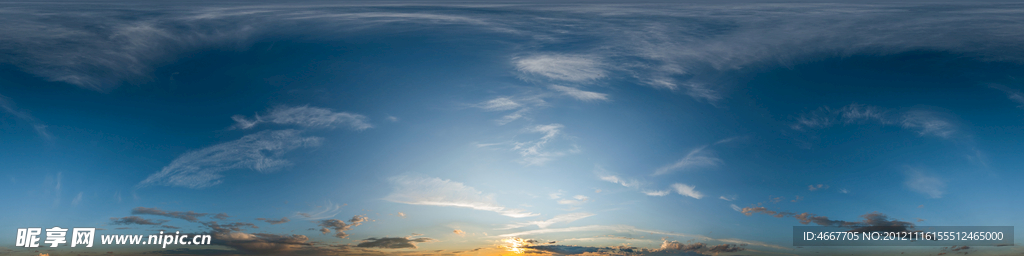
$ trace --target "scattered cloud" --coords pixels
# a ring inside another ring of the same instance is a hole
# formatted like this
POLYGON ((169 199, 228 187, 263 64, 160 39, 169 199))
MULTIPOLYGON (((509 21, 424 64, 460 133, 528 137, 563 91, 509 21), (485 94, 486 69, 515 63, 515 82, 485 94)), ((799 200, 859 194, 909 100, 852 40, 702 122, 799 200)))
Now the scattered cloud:
POLYGON ((367 122, 368 118, 362 115, 344 112, 335 112, 329 109, 323 108, 304 106, 292 107, 284 106, 280 106, 272 109, 266 114, 262 116, 257 114, 252 118, 248 118, 239 114, 231 117, 236 123, 232 128, 241 129, 249 129, 261 123, 271 123, 283 125, 296 125, 308 128, 332 128, 340 125, 349 127, 355 130, 364 130, 374 127, 367 122))
POLYGON ((332 230, 335 232, 334 236, 343 239, 348 237, 348 234, 344 232, 352 229, 352 228, 360 225, 364 222, 369 221, 369 218, 362 215, 356 215, 349 220, 349 223, 345 223, 344 221, 336 219, 330 219, 322 220, 318 222, 318 226, 321 227, 320 231, 324 234, 329 234, 332 230))
POLYGON ((369 238, 360 242, 356 247, 372 248, 395 249, 409 248, 414 249, 419 248, 415 245, 418 243, 431 242, 438 241, 434 239, 425 237, 421 238, 415 238, 411 237, 399 237, 391 238, 387 237, 377 238, 369 238))
POLYGON ((704 196, 701 192, 696 191, 694 186, 684 184, 680 183, 675 183, 670 186, 676 191, 674 192, 676 192, 681 195, 691 197, 696 199, 700 199, 704 196))
POLYGON ((934 176, 928 175, 918 170, 911 169, 905 172, 906 180, 904 184, 913 191, 927 195, 932 198, 941 198, 944 193, 945 187, 945 182, 934 176))
POLYGON ((402 218, 406 218, 406 214, 402 212, 398 212, 397 215, 402 218))
POLYGON ((551 79, 572 82, 589 82, 606 77, 606 72, 602 67, 602 63, 597 59, 589 56, 581 55, 558 54, 552 53, 550 54, 539 54, 523 57, 514 58, 513 61, 517 70, 525 74, 539 75, 546 78, 551 79))
POLYGON ((683 158, 671 165, 660 168, 655 171, 653 175, 661 175, 680 170, 684 170, 692 168, 709 167, 717 166, 722 163, 721 159, 714 156, 713 152, 706 151, 707 146, 703 146, 692 150, 683 158))
POLYGON ((422 205, 445 206, 467 208, 478 210, 495 212, 507 216, 517 218, 538 216, 540 214, 532 213, 517 209, 509 209, 498 204, 492 195, 485 195, 479 191, 462 183, 438 178, 403 176, 398 176, 388 179, 394 187, 394 191, 384 199, 392 202, 416 205, 422 205))
POLYGON ((263 131, 245 136, 237 140, 223 143, 182 154, 159 172, 153 174, 141 182, 138 186, 157 185, 177 186, 191 188, 202 188, 212 186, 222 182, 223 172, 236 169, 250 169, 262 173, 267 173, 292 165, 290 161, 283 159, 284 154, 299 148, 314 147, 318 146, 323 139, 318 137, 302 137, 299 130, 290 130, 263 131))
POLYGON ((279 220, 262 218, 257 218, 256 220, 264 221, 273 225, 279 224, 286 223, 290 221, 287 217, 283 217, 279 220))
POLYGON ((718 198, 727 201, 733 201, 737 199, 737 196, 735 195, 727 197, 723 195, 718 198))
POLYGON ((794 196, 796 197, 792 200, 790 201, 794 203, 802 200, 803 198, 804 197, 797 195, 799 196, 794 196))
POLYGON ((742 212, 744 210, 738 206, 734 204, 730 204, 731 209, 732 209, 738 212, 742 212))
POLYGON ((636 179, 627 180, 617 177, 619 176, 613 175, 599 175, 599 178, 602 180, 618 184, 628 188, 635 188, 633 189, 639 188, 640 184, 636 179))
POLYGON ((230 216, 225 213, 219 213, 213 216, 212 217, 212 218, 222 220, 227 220, 225 219, 230 218, 230 216))
POLYGON ((845 189, 840 189, 840 193, 846 194, 850 192, 848 190, 844 188, 845 189))
POLYGON ((577 100, 589 102, 594 101, 608 101, 608 95, 606 94, 587 91, 584 91, 576 88, 564 86, 554 85, 550 85, 549 88, 556 91, 560 92, 565 95, 577 99, 577 100))
POLYGON ((577 220, 593 216, 596 214, 588 213, 570 213, 556 216, 550 219, 541 221, 534 221, 524 222, 512 224, 508 224, 504 229, 512 229, 536 225, 538 227, 543 229, 557 223, 570 223, 577 220))
POLYGON ((497 237, 510 238, 515 238, 535 235, 557 233, 582 232, 595 232, 608 231, 622 233, 631 233, 635 234, 644 233, 667 236, 684 237, 691 237, 694 239, 709 241, 713 240, 728 243, 743 244, 780 249, 790 249, 781 246, 763 243, 763 242, 726 238, 713 238, 701 235, 687 234, 664 231, 643 229, 639 229, 632 226, 620 225, 609 226, 607 225, 591 225, 589 226, 584 226, 561 228, 532 230, 498 235, 497 237))
POLYGON ((462 230, 458 229, 454 229, 453 232, 455 234, 461 236, 463 236, 467 233, 462 230))
POLYGON ((815 191, 821 189, 827 189, 830 187, 827 185, 822 184, 819 184, 815 185, 808 185, 808 186, 809 191, 815 191))
POLYGON ((808 224, 813 223, 822 226, 849 228, 854 232, 875 231, 890 231, 894 232, 905 231, 916 226, 912 223, 890 218, 884 214, 878 212, 874 212, 861 215, 862 221, 853 222, 838 220, 832 220, 825 216, 819 216, 815 214, 805 213, 798 214, 790 212, 780 212, 769 210, 764 207, 747 207, 740 209, 742 213, 748 216, 758 213, 767 215, 771 215, 777 218, 789 217, 793 217, 798 220, 802 224, 808 224))
POLYGON ((169 212, 156 208, 137 207, 132 209, 131 213, 134 215, 154 215, 167 217, 180 219, 185 220, 191 222, 197 222, 199 217, 210 215, 207 213, 198 213, 191 211, 186 212, 176 211, 169 212))
POLYGON ((839 124, 848 124, 872 122, 884 125, 898 125, 909 130, 913 130, 921 136, 929 135, 947 139, 958 130, 947 118, 943 117, 937 112, 917 109, 905 111, 886 110, 879 107, 853 103, 838 109, 833 109, 826 106, 805 114, 801 114, 791 128, 795 130, 821 129, 830 127, 839 124))
POLYGON ((127 216, 129 217, 115 218, 110 218, 112 225, 129 225, 133 224, 140 225, 160 225, 168 221, 165 220, 157 220, 155 221, 150 219, 146 219, 136 216, 127 216))

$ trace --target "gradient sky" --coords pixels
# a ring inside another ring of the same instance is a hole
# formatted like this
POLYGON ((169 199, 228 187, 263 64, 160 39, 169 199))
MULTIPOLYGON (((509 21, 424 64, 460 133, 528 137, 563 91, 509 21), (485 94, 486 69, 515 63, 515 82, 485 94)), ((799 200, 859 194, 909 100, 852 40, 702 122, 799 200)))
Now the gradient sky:
POLYGON ((1021 255, 1021 247, 793 247, 791 227, 853 221, 861 225, 932 226, 1023 226, 1024 158, 1024 5, 1013 3, 823 3, 537 4, 484 4, 409 2, 363 3, 156 3, 74 1, 38 3, 0 2, 0 242, 0 255, 190 254, 195 255, 275 254, 298 255, 510 255, 522 253, 568 255, 930 255, 948 254, 1021 255), (215 246, 151 246, 97 245, 93 248, 15 248, 17 227, 100 227, 96 234, 152 234, 159 231, 212 234, 215 246))

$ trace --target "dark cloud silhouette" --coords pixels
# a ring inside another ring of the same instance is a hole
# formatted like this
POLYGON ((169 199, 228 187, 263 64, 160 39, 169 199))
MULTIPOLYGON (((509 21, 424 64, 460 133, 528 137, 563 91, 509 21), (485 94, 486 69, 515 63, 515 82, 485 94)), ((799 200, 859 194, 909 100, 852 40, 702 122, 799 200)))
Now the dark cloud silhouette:
POLYGON ((764 207, 747 207, 742 209, 742 213, 748 216, 758 213, 775 216, 777 218, 792 217, 800 221, 801 224, 808 224, 812 223, 822 226, 826 226, 848 228, 854 232, 866 232, 875 231, 892 232, 907 231, 915 227, 913 223, 889 218, 887 215, 877 212, 868 213, 860 216, 864 220, 855 222, 836 220, 832 220, 825 216, 820 216, 810 213, 804 213, 798 214, 790 212, 780 212, 769 210, 764 207))
POLYGON ((283 217, 279 220, 270 219, 262 218, 257 218, 256 220, 264 221, 273 225, 279 224, 286 223, 290 221, 287 217, 283 217))
POLYGON ((230 216, 225 213, 219 213, 214 216, 211 217, 217 219, 221 220, 225 220, 230 217, 230 216))
POLYGON ((397 237, 393 238, 386 237, 381 238, 369 238, 360 242, 356 247, 371 248, 400 249, 398 248, 418 248, 415 243, 431 242, 436 241, 435 239, 427 238, 397 237))
POLYGON ((199 218, 210 214, 206 213, 197 213, 192 211, 184 212, 177 211, 169 212, 156 208, 137 207, 132 210, 132 214, 137 215, 155 215, 181 219, 191 222, 197 222, 199 218))
POLYGON ((156 221, 135 216, 127 216, 129 217, 115 218, 111 218, 111 225, 128 225, 132 224, 143 225, 159 225, 168 221, 166 220, 156 220, 156 221))
POLYGON ((361 225, 364 222, 369 221, 369 219, 362 215, 356 215, 350 219, 348 224, 341 220, 335 219, 329 219, 318 221, 318 226, 323 227, 319 230, 324 234, 329 234, 332 230, 336 231, 335 236, 339 238, 346 238, 349 236, 343 231, 347 231, 354 227, 361 225))

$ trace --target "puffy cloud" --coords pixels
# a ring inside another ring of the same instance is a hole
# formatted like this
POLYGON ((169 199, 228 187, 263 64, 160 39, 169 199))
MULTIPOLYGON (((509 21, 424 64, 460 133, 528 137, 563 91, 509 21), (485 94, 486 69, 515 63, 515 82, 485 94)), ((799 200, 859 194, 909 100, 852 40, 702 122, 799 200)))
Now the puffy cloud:
POLYGON ((318 146, 323 139, 316 137, 301 137, 301 131, 293 130, 280 130, 276 131, 263 131, 245 136, 237 140, 219 144, 198 150, 191 151, 181 155, 160 171, 151 175, 138 184, 142 186, 153 184, 194 188, 200 188, 212 186, 222 182, 222 172, 237 169, 249 169, 264 173, 271 172, 282 168, 291 165, 290 161, 283 159, 283 154, 299 148, 318 146))
POLYGON ((257 218, 256 220, 264 221, 273 225, 279 224, 286 223, 290 221, 287 217, 283 217, 279 220, 262 218, 257 218))
POLYGON ((262 116, 256 115, 250 119, 241 115, 231 116, 236 123, 234 128, 243 129, 249 129, 261 123, 271 123, 285 125, 296 125, 308 128, 332 128, 340 125, 349 127, 355 130, 364 130, 374 127, 367 122, 368 118, 362 115, 344 112, 335 112, 329 109, 323 108, 304 106, 293 107, 283 106, 273 108, 269 113, 262 116))
POLYGON ((197 222, 199 217, 210 215, 207 213, 198 213, 191 211, 183 212, 179 211, 175 211, 169 212, 156 208, 137 207, 132 209, 131 213, 137 215, 154 215, 180 219, 185 220, 191 222, 197 222))
POLYGON ((594 58, 582 55, 554 54, 537 54, 537 55, 515 58, 514 63, 517 69, 522 73, 538 75, 551 79, 573 82, 587 82, 599 79, 605 77, 605 72, 600 61, 594 58))
POLYGON ((360 225, 364 222, 369 221, 369 219, 362 215, 356 215, 350 219, 348 224, 341 220, 335 219, 330 219, 322 220, 318 222, 318 226, 323 227, 320 231, 324 234, 327 234, 331 232, 331 230, 335 231, 335 237, 341 238, 343 239, 349 237, 344 231, 352 230, 352 228, 360 225))
POLYGON ((701 199, 703 196, 703 194, 695 190, 695 187, 693 186, 680 183, 676 183, 671 185, 672 188, 679 194, 685 196, 691 197, 697 199, 701 199))
POLYGON ((395 249, 408 248, 417 249, 416 243, 430 242, 437 241, 437 240, 430 238, 414 238, 410 237, 397 237, 391 238, 387 237, 377 238, 369 238, 360 242, 356 247, 373 248, 395 249))
POLYGON ((455 234, 461 236, 463 236, 467 233, 462 230, 458 229, 454 229, 453 232, 455 234))
POLYGON ((516 209, 509 209, 498 204, 495 200, 493 195, 485 195, 476 189, 454 181, 437 178, 402 176, 397 176, 389 179, 395 190, 384 199, 392 202, 416 205, 426 205, 468 208, 478 210, 495 212, 507 216, 517 218, 537 216, 540 215, 516 209))
POLYGON ((168 221, 164 220, 160 220, 154 221, 149 219, 145 219, 137 216, 127 216, 129 217, 115 218, 111 218, 111 225, 129 225, 133 224, 140 225, 159 225, 168 221))

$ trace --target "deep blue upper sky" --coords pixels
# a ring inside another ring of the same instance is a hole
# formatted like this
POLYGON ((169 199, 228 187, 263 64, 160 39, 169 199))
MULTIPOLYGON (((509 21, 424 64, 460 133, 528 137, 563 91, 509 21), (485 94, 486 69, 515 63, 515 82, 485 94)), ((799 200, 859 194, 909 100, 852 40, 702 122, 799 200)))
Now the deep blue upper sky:
MULTIPOLYGON (((809 255, 938 254, 939 247, 792 247, 792 226, 821 224, 810 219, 906 226, 1021 226, 1024 142, 1024 5, 1013 3, 828 3, 480 4, 415 2, 359 3, 136 3, 134 2, 0 3, 0 203, 0 241, 14 241, 17 227, 97 227, 99 234, 151 234, 159 230, 213 234, 216 246, 99 246, 89 249, 16 248, 13 242, 0 243, 0 254, 50 255, 154 252, 160 254, 422 254, 491 255, 517 253, 631 255, 809 255)), ((986 255, 1020 254, 1019 246, 979 247, 957 251, 986 255)))

